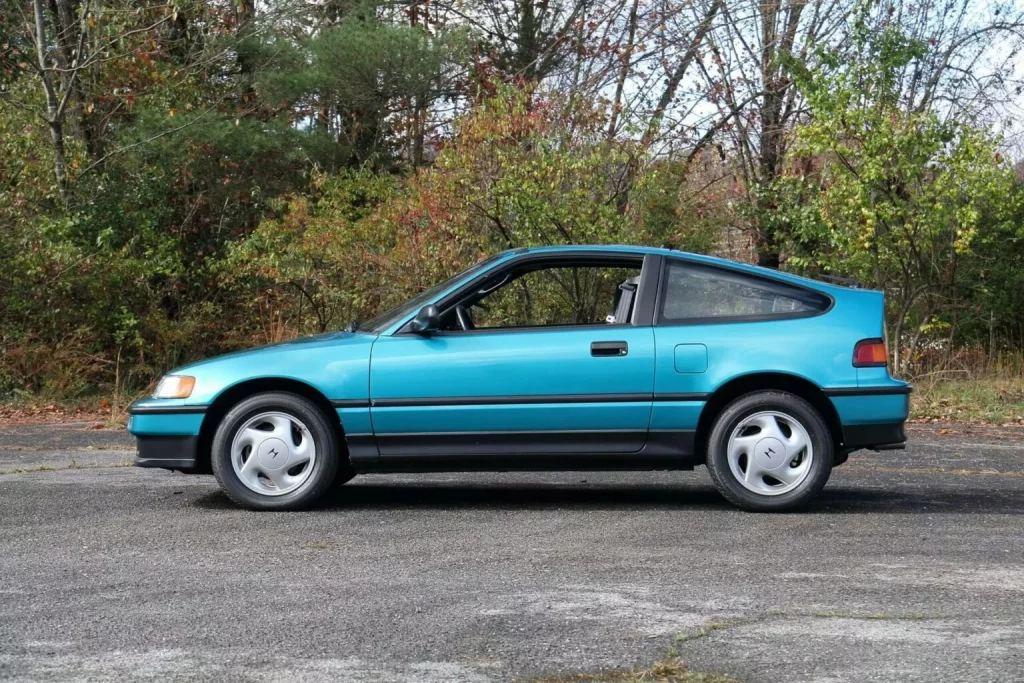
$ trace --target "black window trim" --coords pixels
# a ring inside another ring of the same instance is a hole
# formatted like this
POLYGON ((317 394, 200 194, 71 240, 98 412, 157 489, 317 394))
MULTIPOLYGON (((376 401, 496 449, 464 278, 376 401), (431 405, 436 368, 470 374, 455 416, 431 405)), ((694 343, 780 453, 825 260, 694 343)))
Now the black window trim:
MULTIPOLYGON (((640 262, 641 269, 637 300, 634 306, 633 320, 629 323, 597 323, 491 328, 467 330, 446 330, 434 332, 429 336, 438 337, 504 333, 522 333, 567 330, 610 330, 631 327, 650 327, 654 325, 655 301, 660 282, 663 260, 661 255, 641 252, 592 250, 557 252, 524 252, 479 275, 434 303, 443 314, 456 302, 488 280, 519 269, 525 264, 542 263, 588 266, 611 265, 640 262)), ((395 332, 393 336, 423 336, 409 329, 414 314, 395 332)))
POLYGON ((773 321, 809 318, 824 315, 833 309, 836 300, 829 294, 820 290, 758 273, 753 273, 742 269, 685 258, 668 257, 663 259, 659 281, 658 293, 653 323, 658 327, 667 327, 773 321), (827 299, 827 306, 819 310, 797 312, 723 316, 710 316, 682 320, 665 318, 663 300, 667 292, 669 270, 673 262, 704 269, 723 272, 727 274, 764 282, 770 285, 779 285, 808 292, 827 299))

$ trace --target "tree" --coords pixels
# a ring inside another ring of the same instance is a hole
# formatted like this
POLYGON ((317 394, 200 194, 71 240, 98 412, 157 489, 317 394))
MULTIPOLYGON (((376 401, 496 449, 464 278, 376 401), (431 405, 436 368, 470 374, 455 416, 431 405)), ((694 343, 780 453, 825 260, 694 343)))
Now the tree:
POLYGON ((915 3, 892 0, 753 0, 730 3, 707 40, 710 54, 702 54, 699 64, 708 88, 707 100, 717 108, 716 115, 708 119, 697 146, 707 145, 715 138, 726 142, 755 212, 742 212, 750 219, 760 265, 776 268, 781 264, 786 235, 778 232, 771 216, 772 186, 785 171, 785 160, 794 127, 812 115, 799 88, 794 87, 793 66, 812 58, 816 49, 823 48, 850 62, 858 58, 857 35, 864 27, 879 33, 892 28, 925 47, 920 57, 904 64, 892 75, 901 106, 914 111, 938 111, 943 119, 965 119, 982 115, 995 118, 1012 112, 1015 99, 1014 65, 1024 37, 1024 13, 1016 2, 961 0, 915 3))
POLYGON ((927 46, 890 26, 879 33, 862 20, 854 34, 853 51, 821 51, 811 69, 796 68, 797 82, 807 101, 811 119, 798 129, 788 173, 772 185, 777 225, 786 227, 792 240, 792 265, 851 275, 888 293, 895 371, 904 373, 923 334, 959 305, 954 294, 981 233, 1010 229, 1006 198, 1013 195, 1013 173, 998 151, 998 138, 965 122, 948 122, 931 112, 902 108, 901 75, 910 63, 927 57, 927 46))
POLYGON ((336 156, 342 164, 356 168, 368 162, 390 169, 400 155, 417 166, 424 162, 424 146, 432 127, 444 126, 448 120, 427 120, 435 105, 456 99, 465 80, 466 39, 462 31, 430 30, 419 14, 414 25, 404 25, 388 20, 374 5, 358 6, 297 41, 281 35, 270 35, 262 48, 268 62, 257 87, 263 99, 284 110, 297 125, 312 125, 314 131, 338 147, 336 156))

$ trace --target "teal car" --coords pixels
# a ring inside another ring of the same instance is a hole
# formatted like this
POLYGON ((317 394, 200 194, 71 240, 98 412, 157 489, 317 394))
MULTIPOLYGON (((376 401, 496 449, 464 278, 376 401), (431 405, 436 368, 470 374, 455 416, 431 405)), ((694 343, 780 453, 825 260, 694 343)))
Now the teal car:
POLYGON ((834 468, 856 449, 903 449, 910 385, 889 376, 883 329, 883 293, 828 284, 730 261, 664 249, 627 246, 520 248, 497 254, 371 320, 354 323, 344 330, 213 358, 178 368, 162 379, 152 397, 132 404, 128 428, 138 441, 137 466, 213 474, 232 501, 255 510, 309 507, 330 489, 361 473, 461 471, 687 470, 704 463, 724 498, 745 509, 771 511, 803 506, 821 491, 834 468))

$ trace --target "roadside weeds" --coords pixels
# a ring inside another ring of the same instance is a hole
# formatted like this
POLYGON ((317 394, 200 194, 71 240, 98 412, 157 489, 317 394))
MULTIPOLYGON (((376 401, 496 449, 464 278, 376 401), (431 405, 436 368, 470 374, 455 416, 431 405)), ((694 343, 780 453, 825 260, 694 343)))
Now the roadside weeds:
POLYGON ((881 613, 859 614, 839 610, 801 611, 772 610, 760 615, 710 621, 694 631, 678 633, 673 638, 674 644, 667 649, 665 658, 648 668, 638 669, 622 669, 603 672, 582 672, 548 675, 533 679, 531 683, 739 683, 736 679, 724 674, 691 671, 683 662, 678 647, 727 630, 766 622, 797 618, 824 619, 841 619, 863 621, 914 621, 939 620, 949 618, 942 615, 931 615, 920 613, 897 614, 881 613))
POLYGON ((669 656, 649 667, 642 669, 622 670, 594 673, 579 673, 545 676, 533 679, 533 683, 739 683, 736 679, 720 674, 696 672, 687 668, 677 656, 669 656))
POLYGON ((119 463, 106 465, 83 465, 72 459, 68 465, 63 467, 44 464, 35 466, 14 468, 7 470, 0 470, 0 477, 7 475, 40 473, 73 470, 86 470, 109 469, 131 467, 134 463, 131 461, 124 461, 119 463))

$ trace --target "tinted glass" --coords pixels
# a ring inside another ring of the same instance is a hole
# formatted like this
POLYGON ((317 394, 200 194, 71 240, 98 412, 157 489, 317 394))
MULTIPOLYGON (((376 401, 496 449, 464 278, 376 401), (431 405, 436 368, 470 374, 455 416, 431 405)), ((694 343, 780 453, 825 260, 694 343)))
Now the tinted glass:
POLYGON ((825 310, 830 300, 823 294, 769 279, 750 276, 731 270, 675 261, 670 261, 666 270, 661 318, 669 322, 724 318, 765 318, 812 314, 825 310))

